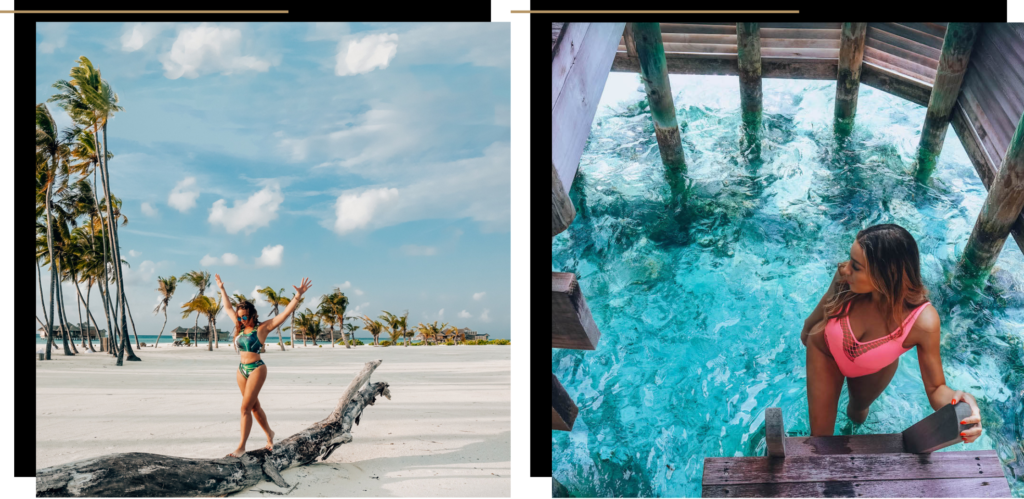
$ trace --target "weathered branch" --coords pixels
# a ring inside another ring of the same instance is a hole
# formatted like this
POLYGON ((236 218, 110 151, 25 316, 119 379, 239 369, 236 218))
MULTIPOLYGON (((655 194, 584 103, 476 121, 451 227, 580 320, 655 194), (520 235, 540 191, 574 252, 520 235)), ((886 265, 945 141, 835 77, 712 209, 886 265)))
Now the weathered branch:
POLYGON ((368 383, 369 377, 381 361, 369 361, 345 391, 337 409, 327 418, 275 444, 273 451, 261 449, 248 452, 240 458, 194 459, 143 453, 118 453, 37 470, 37 497, 104 496, 187 497, 223 496, 257 484, 262 481, 270 481, 281 487, 289 487, 279 472, 294 466, 299 466, 326 459, 339 446, 352 440, 351 429, 357 424, 365 406, 373 405, 378 396, 390 397, 387 382, 368 383))

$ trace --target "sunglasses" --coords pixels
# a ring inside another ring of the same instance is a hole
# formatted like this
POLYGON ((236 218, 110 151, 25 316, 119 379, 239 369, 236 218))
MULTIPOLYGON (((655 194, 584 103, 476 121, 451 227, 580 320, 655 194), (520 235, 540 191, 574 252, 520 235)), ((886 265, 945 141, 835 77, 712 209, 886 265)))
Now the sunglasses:
POLYGON ((240 322, 243 321, 248 320, 249 317, 247 315, 245 316, 240 316, 236 319, 240 322))

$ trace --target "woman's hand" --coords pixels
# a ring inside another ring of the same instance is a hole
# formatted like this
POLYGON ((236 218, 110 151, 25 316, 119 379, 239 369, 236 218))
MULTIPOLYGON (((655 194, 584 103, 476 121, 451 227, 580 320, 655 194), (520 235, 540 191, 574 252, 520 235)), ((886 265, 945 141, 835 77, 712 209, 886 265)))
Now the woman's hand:
POLYGON ((215 274, 215 279, 218 286, 222 291, 224 288, 224 286, 219 274, 215 274))
POLYGON ((979 408, 974 397, 970 394, 960 390, 954 392, 952 403, 955 404, 961 400, 968 403, 972 410, 971 415, 962 420, 960 424, 968 424, 977 423, 977 426, 965 430, 961 433, 961 437, 964 443, 970 443, 974 441, 981 435, 982 431, 980 412, 979 408))
POLYGON ((297 296, 302 296, 311 286, 311 281, 307 278, 303 278, 302 282, 299 287, 293 286, 297 293, 297 296))

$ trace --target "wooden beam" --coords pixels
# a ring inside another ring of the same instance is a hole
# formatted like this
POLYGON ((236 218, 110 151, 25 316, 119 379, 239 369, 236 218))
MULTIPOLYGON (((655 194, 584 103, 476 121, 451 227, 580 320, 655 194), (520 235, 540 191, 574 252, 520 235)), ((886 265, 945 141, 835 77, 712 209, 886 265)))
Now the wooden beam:
POLYGON ((1006 479, 978 478, 967 478, 878 481, 863 480, 800 482, 779 484, 769 483, 718 485, 706 485, 702 487, 702 497, 935 497, 966 497, 989 498, 1013 497, 1006 479))
POLYGON ((934 169, 936 159, 940 153, 949 122, 952 109, 956 101, 964 75, 967 69, 971 50, 979 28, 979 23, 949 23, 943 43, 936 76, 931 93, 918 151, 918 161, 917 176, 920 181, 926 181, 934 169))
POLYGON ((860 78, 861 83, 923 106, 927 106, 931 91, 931 85, 923 81, 915 79, 883 67, 864 61, 862 67, 860 78))
POLYGON ((1024 115, 1018 121, 1015 133, 1004 157, 1002 164, 989 189, 985 202, 977 219, 960 261, 959 272, 966 277, 978 277, 987 274, 994 265, 1012 226, 1020 219, 1024 205, 1024 115))
POLYGON ((855 116, 865 45, 867 23, 862 23, 843 23, 840 40, 840 53, 838 65, 836 102, 835 107, 835 119, 847 122, 855 116))
POLYGON ((745 23, 737 22, 737 64, 740 83, 741 105, 744 122, 759 123, 762 112, 761 52, 761 45, 759 29, 759 23, 745 23))
POLYGON ((552 374, 552 430, 570 431, 578 414, 578 408, 554 374, 552 374))
POLYGON ((679 129, 674 106, 659 23, 633 23, 632 31, 637 51, 641 75, 647 95, 660 152, 664 164, 671 168, 683 168, 685 164, 679 129))
MULTIPOLYGON (((997 170, 992 159, 984 147, 978 132, 966 110, 962 102, 958 102, 955 106, 951 118, 951 124, 972 162, 986 189, 990 189, 992 182, 996 176, 997 170)), ((1020 250, 1024 253, 1024 213, 1021 213, 1011 229, 1011 234, 1014 238, 1020 250)))
POLYGON ((633 35, 632 28, 632 23, 626 23, 624 30, 623 36, 627 52, 627 56, 634 59, 638 59, 635 42, 633 35))
POLYGON ((564 348, 586 350, 594 350, 600 338, 600 333, 592 317, 574 274, 552 272, 552 348, 564 348))
POLYGON ((770 457, 785 457, 786 453, 785 442, 786 438, 781 408, 773 407, 765 409, 765 428, 767 448, 767 455, 770 457))
POLYGON ((575 209, 570 199, 559 178, 557 170, 552 162, 552 238, 566 229, 575 217, 575 209))
POLYGON ((566 191, 570 189, 595 116, 602 92, 626 23, 566 23, 553 51, 552 70, 552 161, 558 171, 559 177, 566 191))

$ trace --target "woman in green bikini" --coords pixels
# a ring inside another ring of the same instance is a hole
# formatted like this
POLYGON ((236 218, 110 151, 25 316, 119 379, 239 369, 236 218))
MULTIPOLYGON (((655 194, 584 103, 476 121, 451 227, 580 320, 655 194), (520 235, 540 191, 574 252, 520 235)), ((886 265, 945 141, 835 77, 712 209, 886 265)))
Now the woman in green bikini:
POLYGON ((245 453, 245 444, 251 430, 253 415, 267 436, 266 450, 272 449, 274 433, 270 428, 266 416, 258 400, 258 394, 266 378, 267 370, 266 366, 260 358, 259 351, 270 331, 278 327, 296 308, 302 295, 311 287, 311 281, 304 277, 299 287, 293 286, 297 294, 280 314, 266 322, 259 323, 255 308, 251 303, 244 301, 237 305, 237 309, 231 306, 231 302, 218 273, 216 281, 222 295, 222 301, 225 305, 224 310, 235 325, 234 340, 238 347, 241 359, 236 375, 236 380, 243 397, 241 408, 241 438, 238 448, 227 456, 238 457, 245 453))

